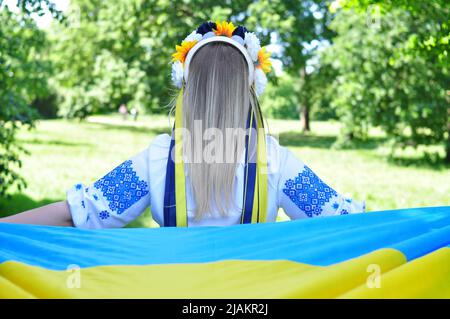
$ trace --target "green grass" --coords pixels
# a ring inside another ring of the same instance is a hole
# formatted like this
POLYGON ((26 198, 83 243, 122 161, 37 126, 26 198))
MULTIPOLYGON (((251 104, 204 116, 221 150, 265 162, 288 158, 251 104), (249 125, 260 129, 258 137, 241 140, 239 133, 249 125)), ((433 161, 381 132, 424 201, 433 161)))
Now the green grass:
MULTIPOLYGON (((142 117, 138 122, 124 121, 116 116, 95 116, 84 122, 61 120, 41 120, 33 131, 23 130, 19 132, 18 139, 31 154, 22 157, 23 163, 21 173, 28 183, 28 188, 20 193, 13 190, 10 198, 0 198, 0 216, 5 216, 64 199, 66 190, 76 182, 91 183, 115 166, 148 146, 156 135, 171 131, 167 116, 142 117)), ((359 200, 366 199, 367 209, 372 211, 401 208, 427 206, 450 205, 450 169, 442 165, 423 162, 417 152, 406 150, 402 159, 395 161, 387 160, 384 144, 385 139, 380 132, 373 130, 369 141, 359 144, 357 149, 336 150, 332 148, 339 130, 339 124, 331 122, 312 122, 312 134, 301 134, 298 121, 269 120, 269 128, 271 133, 279 136, 281 144, 288 147, 307 164, 325 181, 340 192, 359 200)), ((130 226, 154 226, 149 211, 130 226)))

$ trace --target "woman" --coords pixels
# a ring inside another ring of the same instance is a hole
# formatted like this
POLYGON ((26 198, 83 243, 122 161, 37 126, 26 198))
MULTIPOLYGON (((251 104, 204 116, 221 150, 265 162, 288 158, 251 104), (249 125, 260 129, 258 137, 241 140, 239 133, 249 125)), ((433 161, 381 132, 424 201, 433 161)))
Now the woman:
POLYGON ((150 205, 153 217, 160 226, 224 226, 244 223, 275 222, 279 207, 292 219, 364 212, 364 204, 345 198, 326 184, 287 148, 280 146, 273 137, 265 136, 263 121, 257 96, 261 94, 267 81, 265 74, 270 70, 270 62, 265 48, 261 48, 257 37, 242 26, 235 27, 229 22, 206 22, 184 40, 173 56, 172 81, 180 89, 175 108, 175 127, 171 137, 167 134, 158 135, 148 148, 123 163, 91 185, 77 184, 67 192, 66 200, 1 219, 2 222, 71 226, 86 228, 101 228, 122 227, 136 218, 150 205))

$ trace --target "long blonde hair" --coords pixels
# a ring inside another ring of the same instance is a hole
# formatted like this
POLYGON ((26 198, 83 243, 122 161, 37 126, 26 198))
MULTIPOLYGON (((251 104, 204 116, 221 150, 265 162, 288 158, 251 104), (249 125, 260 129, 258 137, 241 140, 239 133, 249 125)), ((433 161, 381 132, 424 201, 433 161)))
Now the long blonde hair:
POLYGON ((248 80, 249 75, 248 66, 242 53, 229 44, 215 42, 208 44, 201 48, 190 61, 189 78, 185 86, 183 100, 183 126, 189 134, 184 134, 183 147, 185 158, 189 159, 186 164, 191 190, 196 204, 195 219, 200 219, 215 208, 222 216, 226 216, 235 201, 234 196, 235 176, 237 167, 245 148, 244 136, 237 134, 226 134, 227 129, 245 133, 246 124, 250 106, 259 117, 258 103, 254 87, 249 85, 248 80), (204 139, 205 132, 211 129, 216 129, 222 132, 223 141, 221 153, 227 156, 227 160, 219 162, 209 162, 204 160, 204 154, 198 154, 198 146, 203 151, 207 143, 204 139), (233 153, 231 162, 229 152, 233 153), (199 122, 202 127, 199 131, 199 122))

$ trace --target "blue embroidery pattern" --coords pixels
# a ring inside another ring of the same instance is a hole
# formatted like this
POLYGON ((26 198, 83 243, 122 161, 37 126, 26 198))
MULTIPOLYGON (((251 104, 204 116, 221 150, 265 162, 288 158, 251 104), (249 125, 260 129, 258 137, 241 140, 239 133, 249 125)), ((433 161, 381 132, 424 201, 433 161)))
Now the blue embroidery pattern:
POLYGON ((341 215, 347 215, 348 213, 349 212, 345 209, 343 209, 340 214, 341 215))
POLYGON ((299 208, 309 217, 313 217, 313 215, 320 215, 323 210, 323 206, 334 196, 338 194, 335 191, 323 182, 310 168, 305 165, 303 171, 300 173, 293 179, 288 179, 285 183, 285 187, 283 191, 292 201, 299 208))
POLYGON ((105 198, 108 200, 110 209, 120 215, 144 196, 148 194, 149 192, 147 183, 139 178, 133 169, 131 160, 127 160, 103 177, 94 183, 94 187, 100 190, 105 198))
POLYGON ((76 184, 75 188, 76 186, 76 190, 81 190, 82 186, 82 184, 76 184))
POLYGON ((110 215, 108 211, 104 210, 104 211, 99 212, 99 215, 100 219, 104 220, 110 217, 110 215))

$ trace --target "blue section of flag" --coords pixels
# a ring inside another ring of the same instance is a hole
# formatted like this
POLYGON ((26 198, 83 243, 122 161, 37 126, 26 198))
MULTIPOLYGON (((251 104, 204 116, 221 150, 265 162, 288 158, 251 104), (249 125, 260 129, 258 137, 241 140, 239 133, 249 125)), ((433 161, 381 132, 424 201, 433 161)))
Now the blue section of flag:
POLYGON ((289 260, 313 265, 324 266, 348 260, 381 248, 394 248, 400 250, 410 260, 417 258, 433 250, 450 245, 450 207, 433 207, 368 213, 274 223, 254 224, 246 224, 227 227, 170 228, 149 229, 119 229, 85 230, 67 227, 21 225, 0 223, 0 262, 12 260, 56 270, 65 270, 69 264, 75 264, 81 267, 89 267, 103 265, 137 265, 179 263, 196 263, 235 259, 248 260, 289 260))

